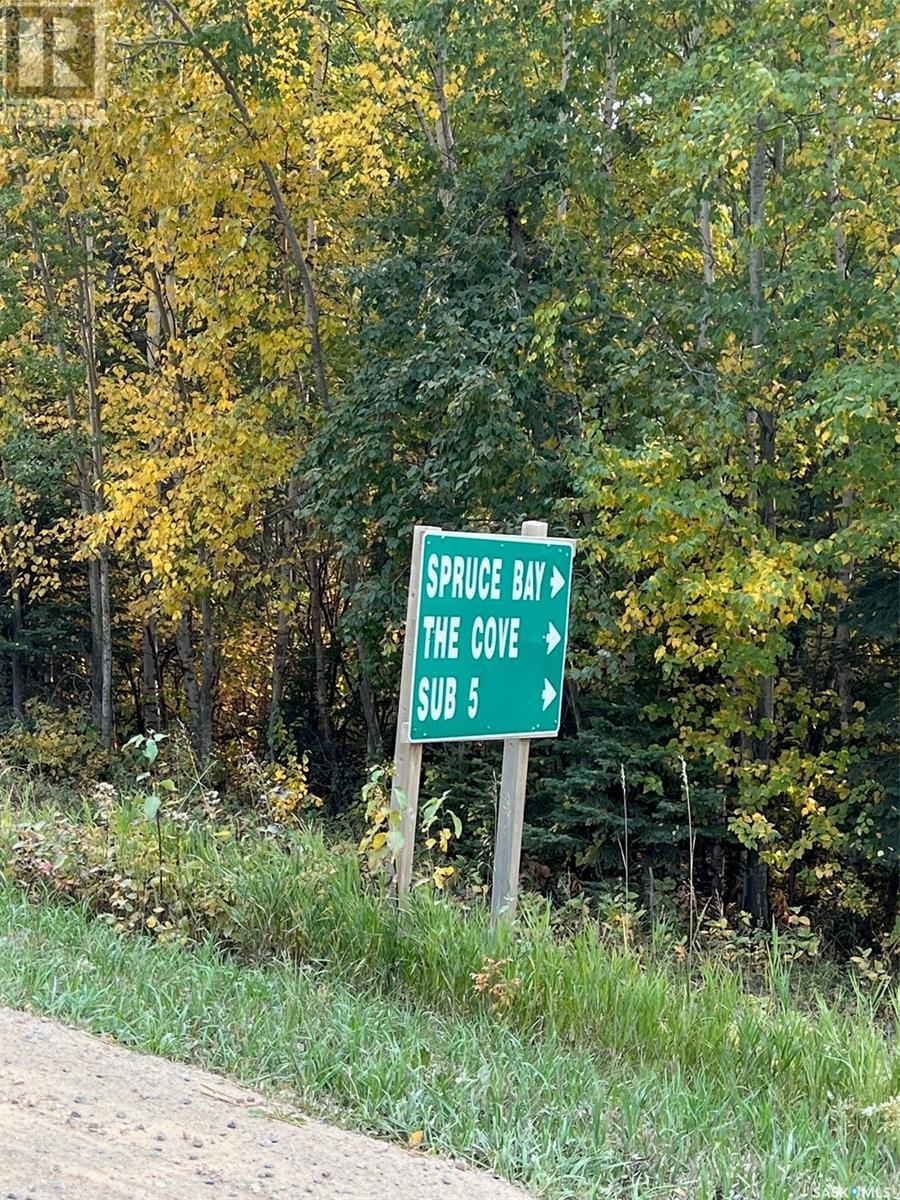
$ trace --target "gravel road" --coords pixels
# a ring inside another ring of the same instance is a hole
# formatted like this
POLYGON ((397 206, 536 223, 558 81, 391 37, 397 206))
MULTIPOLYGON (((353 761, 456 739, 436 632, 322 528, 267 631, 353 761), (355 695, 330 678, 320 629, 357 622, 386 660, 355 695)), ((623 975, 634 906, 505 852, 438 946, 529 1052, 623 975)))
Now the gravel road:
POLYGON ((131 1051, 48 1020, 0 1007, 0 1200, 140 1200, 155 1196, 184 1200, 203 1197, 213 1200, 334 1198, 400 1200, 526 1200, 524 1193, 486 1174, 304 1118, 274 1119, 271 1103, 219 1076, 131 1051))

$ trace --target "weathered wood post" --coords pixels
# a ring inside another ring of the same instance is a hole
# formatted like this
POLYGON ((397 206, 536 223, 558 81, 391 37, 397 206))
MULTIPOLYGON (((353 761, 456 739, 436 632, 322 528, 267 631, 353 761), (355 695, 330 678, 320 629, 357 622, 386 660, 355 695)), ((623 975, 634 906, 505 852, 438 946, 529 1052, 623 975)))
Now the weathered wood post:
MULTIPOLYGON (((510 922, 514 919, 517 899, 525 800, 530 743, 526 737, 504 739, 500 789, 496 822, 491 904, 491 923, 495 926, 501 921, 510 922)), ((523 537, 546 537, 548 530, 547 522, 531 520, 523 523, 521 532, 523 537)))
POLYGON ((414 529, 406 621, 404 638, 391 796, 391 811, 400 813, 399 830, 402 836, 402 844, 392 857, 393 869, 392 886, 399 899, 408 894, 411 884, 423 743, 410 743, 409 733, 416 626, 421 579, 422 541, 425 533, 437 527, 416 525, 414 529))

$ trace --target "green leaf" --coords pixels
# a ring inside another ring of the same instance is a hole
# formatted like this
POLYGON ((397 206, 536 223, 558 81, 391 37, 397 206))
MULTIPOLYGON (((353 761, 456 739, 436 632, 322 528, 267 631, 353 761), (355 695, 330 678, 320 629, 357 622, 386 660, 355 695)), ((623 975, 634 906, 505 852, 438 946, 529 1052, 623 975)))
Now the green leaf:
POLYGON ((393 829, 388 832, 387 837, 387 843, 392 853, 396 854, 402 849, 405 843, 405 839, 403 833, 398 829, 393 829))

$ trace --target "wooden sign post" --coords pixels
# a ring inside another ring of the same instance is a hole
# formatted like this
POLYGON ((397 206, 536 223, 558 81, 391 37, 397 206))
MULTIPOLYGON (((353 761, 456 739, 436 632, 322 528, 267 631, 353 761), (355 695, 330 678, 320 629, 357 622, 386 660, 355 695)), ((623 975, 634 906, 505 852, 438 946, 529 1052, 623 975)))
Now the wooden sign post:
POLYGON ((411 883, 422 754, 422 742, 409 742, 409 730, 413 676, 414 634, 417 619, 422 559, 421 547, 424 534, 435 527, 415 525, 414 532, 401 672, 401 676, 391 795, 391 809, 400 813, 399 831, 403 842, 393 856, 393 886, 400 899, 409 892, 411 883))
MULTIPOLYGON (((504 920, 511 923, 514 919, 517 900, 527 774, 531 742, 526 737, 504 739, 498 808, 496 821, 491 903, 491 921, 493 926, 504 920)), ((527 521, 522 524, 522 537, 546 537, 548 529, 547 522, 527 521)))
POLYGON ((519 536, 450 532, 423 526, 415 526, 403 656, 391 802, 394 829, 402 834, 393 850, 393 884, 399 897, 406 896, 411 884, 422 747, 425 742, 502 739, 504 747, 493 872, 492 921, 511 920, 515 913, 530 738, 557 736, 560 722, 574 545, 572 540, 548 538, 546 522, 526 521, 519 536))

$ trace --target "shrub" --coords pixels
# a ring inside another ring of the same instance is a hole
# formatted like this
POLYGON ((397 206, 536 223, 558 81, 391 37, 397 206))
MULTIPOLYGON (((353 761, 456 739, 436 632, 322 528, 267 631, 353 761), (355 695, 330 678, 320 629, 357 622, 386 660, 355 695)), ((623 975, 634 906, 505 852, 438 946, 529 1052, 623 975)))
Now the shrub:
POLYGON ((0 735, 0 762, 27 771, 30 775, 57 783, 64 782, 82 786, 102 775, 108 764, 108 756, 101 746, 97 732, 90 723, 85 713, 78 709, 59 709, 45 702, 33 699, 27 703, 25 721, 18 721, 0 735))

